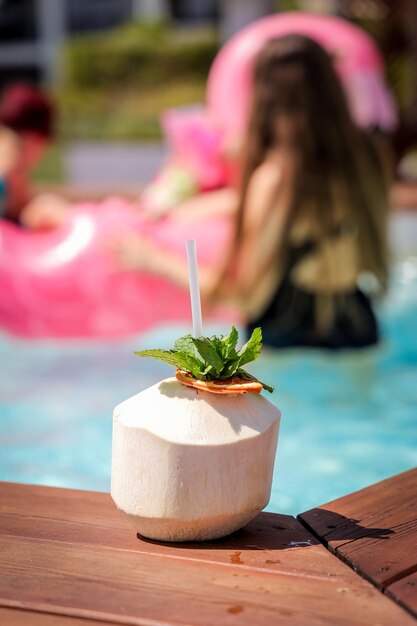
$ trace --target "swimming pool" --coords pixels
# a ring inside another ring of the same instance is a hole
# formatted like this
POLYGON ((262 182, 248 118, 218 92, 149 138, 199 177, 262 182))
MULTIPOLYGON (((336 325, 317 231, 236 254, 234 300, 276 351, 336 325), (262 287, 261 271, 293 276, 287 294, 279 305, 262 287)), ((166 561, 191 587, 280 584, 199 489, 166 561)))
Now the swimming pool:
MULTIPOLYGON (((391 293, 379 312, 385 339, 379 347, 355 353, 332 354, 305 350, 266 352, 252 367, 253 373, 276 387, 272 400, 281 408, 283 416, 269 511, 293 514, 360 488, 417 464, 417 332, 417 257, 410 257, 394 265, 391 293)), ((99 490, 109 490, 111 450, 111 419, 113 407, 123 399, 172 374, 172 369, 160 362, 137 358, 132 351, 140 348, 170 346, 178 335, 189 332, 188 327, 158 328, 148 334, 122 341, 101 343, 91 342, 23 341, 0 335, 2 374, 0 380, 0 480, 99 490)), ((212 327, 211 331, 226 331, 226 328, 212 327)))

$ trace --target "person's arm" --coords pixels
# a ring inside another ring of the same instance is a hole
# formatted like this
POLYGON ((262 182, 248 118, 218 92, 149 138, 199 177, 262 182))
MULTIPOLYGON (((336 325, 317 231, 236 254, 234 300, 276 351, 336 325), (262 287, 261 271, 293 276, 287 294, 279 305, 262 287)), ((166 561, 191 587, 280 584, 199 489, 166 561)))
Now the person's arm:
POLYGON ((277 262, 278 254, 290 210, 293 190, 292 179, 292 159, 283 163, 283 159, 270 158, 261 165, 254 173, 249 183, 247 192, 239 257, 236 261, 236 270, 234 284, 232 291, 241 308, 250 317, 258 312, 267 301, 280 276, 280 269, 277 262))
MULTIPOLYGON (((262 166, 254 173, 248 188, 239 258, 236 261, 236 272, 233 282, 226 291, 219 295, 222 300, 233 302, 244 310, 251 311, 256 306, 259 299, 265 299, 266 292, 270 290, 271 273, 270 268, 271 261, 275 256, 287 219, 290 202, 289 195, 291 191, 282 185, 280 169, 273 163, 266 167, 262 166)), ((126 270, 138 269, 164 277, 184 288, 188 288, 188 268, 185 260, 157 246, 148 240, 138 235, 130 235, 111 242, 110 247, 119 265, 126 270)), ((227 254, 212 267, 200 267, 199 272, 202 300, 208 299, 224 272, 226 264, 231 262, 227 254)))
MULTIPOLYGON (((137 270, 163 277, 182 288, 188 289, 189 285, 188 265, 185 256, 181 257, 158 246, 144 237, 135 234, 122 237, 116 237, 108 243, 108 247, 115 259, 116 264, 122 269, 128 271, 137 270)), ((221 275, 224 265, 224 259, 220 257, 214 266, 199 266, 199 279, 201 298, 204 303, 212 292, 221 275)))
MULTIPOLYGON (((115 257, 116 262, 123 270, 141 270, 163 276, 182 287, 188 287, 188 269, 185 260, 161 248, 148 239, 134 234, 128 236, 116 237, 108 244, 115 257)), ((188 221, 195 221, 212 217, 231 217, 236 214, 237 198, 236 190, 227 188, 198 195, 188 200, 175 210, 178 219, 188 221)), ((214 286, 218 281, 225 265, 226 255, 221 255, 213 267, 200 267, 200 288, 203 298, 213 290, 214 286)))
POLYGON ((236 213, 238 198, 236 190, 229 187, 206 192, 200 193, 185 201, 173 210, 177 219, 191 221, 197 221, 213 217, 233 217, 236 213))

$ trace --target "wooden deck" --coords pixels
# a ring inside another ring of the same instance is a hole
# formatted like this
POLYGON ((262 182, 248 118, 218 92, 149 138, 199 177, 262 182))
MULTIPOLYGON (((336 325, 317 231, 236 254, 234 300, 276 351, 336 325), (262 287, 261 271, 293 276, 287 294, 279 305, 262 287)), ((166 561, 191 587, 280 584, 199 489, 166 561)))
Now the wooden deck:
POLYGON ((0 625, 5 626, 87 626, 115 624, 132 624, 140 626, 360 626, 408 626, 415 623, 417 578, 417 469, 302 514, 298 520, 290 516, 263 513, 244 529, 223 540, 194 544, 163 544, 138 538, 124 517, 118 512, 108 494, 5 483, 0 484, 0 625))
POLYGON ((384 592, 417 616, 417 470, 411 470, 348 496, 302 514, 300 518, 308 527, 331 551, 384 592))

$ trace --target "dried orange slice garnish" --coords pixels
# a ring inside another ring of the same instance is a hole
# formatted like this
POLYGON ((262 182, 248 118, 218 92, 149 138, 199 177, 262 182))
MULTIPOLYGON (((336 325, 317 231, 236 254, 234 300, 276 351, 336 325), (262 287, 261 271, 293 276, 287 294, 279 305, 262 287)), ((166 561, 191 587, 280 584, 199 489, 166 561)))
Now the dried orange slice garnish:
POLYGON ((233 377, 222 380, 202 381, 194 377, 191 373, 178 369, 176 371, 176 377, 178 381, 187 386, 200 390, 218 394, 229 394, 260 393, 263 387, 260 382, 249 379, 238 377, 233 377))

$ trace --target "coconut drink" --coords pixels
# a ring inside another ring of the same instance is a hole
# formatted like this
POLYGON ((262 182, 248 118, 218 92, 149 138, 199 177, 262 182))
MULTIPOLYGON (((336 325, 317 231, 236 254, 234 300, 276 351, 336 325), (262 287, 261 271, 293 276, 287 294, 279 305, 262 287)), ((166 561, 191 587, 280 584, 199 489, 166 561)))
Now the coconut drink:
POLYGON ((165 541, 196 541, 212 539, 227 535, 241 528, 257 515, 269 502, 281 411, 260 393, 262 389, 272 391, 271 387, 261 382, 244 370, 243 366, 256 358, 260 353, 262 337, 261 329, 256 329, 245 345, 238 349, 238 331, 233 327, 227 336, 205 337, 197 334, 194 326, 194 333, 178 339, 171 350, 146 350, 139 352, 140 356, 159 359, 176 367, 175 377, 168 378, 124 401, 115 408, 113 418, 113 434, 111 495, 117 507, 126 514, 138 533, 151 539, 165 541))

